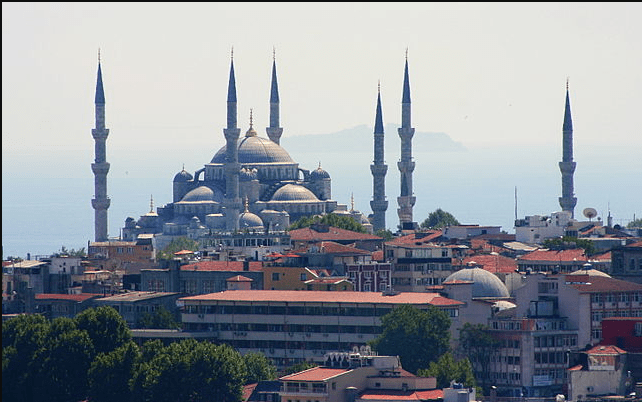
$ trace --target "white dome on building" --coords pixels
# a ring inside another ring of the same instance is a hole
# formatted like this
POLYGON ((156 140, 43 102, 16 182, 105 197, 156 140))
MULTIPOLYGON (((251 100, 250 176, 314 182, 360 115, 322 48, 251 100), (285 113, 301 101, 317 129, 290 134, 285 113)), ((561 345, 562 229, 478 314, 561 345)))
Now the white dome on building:
POLYGON ((493 297, 502 298, 510 296, 506 287, 502 281, 495 275, 481 268, 463 268, 447 277, 444 281, 444 283, 457 281, 468 281, 473 282, 473 289, 472 296, 475 298, 486 298, 493 297))

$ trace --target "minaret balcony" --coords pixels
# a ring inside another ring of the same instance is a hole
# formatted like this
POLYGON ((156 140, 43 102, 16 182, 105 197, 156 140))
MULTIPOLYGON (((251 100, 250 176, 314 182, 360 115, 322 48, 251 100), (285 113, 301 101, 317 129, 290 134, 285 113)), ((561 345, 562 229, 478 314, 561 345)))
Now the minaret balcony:
POLYGON ((110 199, 108 198, 98 199, 94 198, 93 200, 92 198, 92 205, 93 209, 98 210, 106 210, 109 208, 110 204, 110 199))
POLYGON ((110 164, 106 162, 101 162, 103 163, 93 163, 91 164, 92 172, 96 175, 105 175, 109 172, 110 168, 110 164))
POLYGON ((386 165, 382 165, 372 164, 371 166, 370 164, 370 169, 373 175, 376 176, 385 176, 387 172, 388 166, 386 165))

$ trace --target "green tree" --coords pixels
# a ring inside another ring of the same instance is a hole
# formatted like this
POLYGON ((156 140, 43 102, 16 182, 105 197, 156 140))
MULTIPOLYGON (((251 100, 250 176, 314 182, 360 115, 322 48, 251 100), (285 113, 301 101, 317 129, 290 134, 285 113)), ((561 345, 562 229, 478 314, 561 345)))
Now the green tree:
POLYGON ((597 249, 594 243, 587 239, 583 239, 575 237, 569 236, 564 236, 560 238, 555 238, 545 239, 542 244, 543 246, 552 250, 563 250, 580 248, 584 249, 584 253, 587 255, 592 255, 596 253, 597 249))
POLYGON ((130 341, 107 354, 99 354, 92 363, 88 373, 88 380, 89 386, 88 393, 89 399, 93 402, 106 402, 121 401, 125 402, 131 400, 131 391, 129 383, 142 359, 142 354, 139 347, 132 341, 130 341))
POLYGON ((472 366, 475 376, 479 383, 487 392, 487 387, 491 385, 490 372, 490 364, 493 356, 499 352, 500 341, 493 337, 489 330, 488 326, 481 324, 475 324, 465 323, 460 330, 459 343, 459 351, 461 355, 468 357, 472 366))
POLYGON ((459 221, 451 214, 448 212, 444 211, 440 208, 430 213, 430 214, 420 225, 421 228, 433 229, 437 229, 449 226, 460 225, 459 221))
POLYGON ((291 230, 309 227, 314 224, 320 223, 335 227, 360 233, 367 233, 366 229, 358 222, 350 216, 345 216, 331 213, 320 216, 319 215, 303 217, 291 224, 288 230, 291 230))
POLYGON ((446 388, 450 386, 450 382, 454 380, 455 381, 462 384, 467 387, 475 387, 476 385, 475 377, 470 363, 467 358, 457 361, 456 362, 451 352, 446 352, 437 361, 433 361, 427 369, 421 369, 418 371, 418 375, 426 377, 435 377, 437 381, 437 388, 446 388))
POLYGON ((283 370, 282 375, 287 375, 295 373, 306 370, 312 368, 317 367, 317 365, 313 363, 305 361, 303 361, 288 367, 287 368, 283 370))
POLYGON ((251 352, 243 356, 243 360, 245 364, 246 372, 246 377, 245 384, 258 383, 256 382, 267 380, 274 380, 276 377, 276 369, 273 363, 262 353, 251 352))
POLYGON ((432 306, 427 310, 422 310, 407 304, 396 307, 389 313, 381 317, 383 331, 381 335, 368 343, 381 355, 399 356, 403 368, 415 374, 421 368, 426 368, 432 362, 437 360, 441 355, 449 350, 449 342, 450 336, 449 329, 451 321, 446 312, 432 306))
POLYGON ((87 331, 88 334, 94 346, 96 353, 108 353, 123 345, 131 339, 131 332, 123 318, 114 308, 107 306, 87 309, 78 314, 74 319, 76 321, 78 329, 87 331))
POLYGON ((181 324, 173 313, 161 305, 157 310, 152 313, 146 312, 141 315, 136 324, 137 328, 154 329, 177 329, 181 327, 181 324))
POLYGON ((635 228, 642 228, 642 218, 637 218, 639 219, 635 219, 628 223, 626 227, 630 229, 635 228))
POLYGON ((241 401, 243 380, 246 376, 245 363, 239 353, 227 344, 216 345, 206 341, 198 342, 193 339, 187 339, 179 342, 175 342, 163 348, 148 361, 143 361, 139 366, 132 379, 132 398, 137 401, 171 402, 183 400, 195 402, 211 401, 234 402, 241 401))
POLYGON ((386 241, 392 240, 394 236, 392 232, 388 229, 380 229, 374 233, 376 234, 374 235, 381 237, 386 241))
POLYGON ((76 257, 86 258, 87 254, 84 247, 81 248, 77 250, 73 249, 73 248, 69 250, 63 245, 59 251, 53 254, 52 253, 52 257, 59 257, 63 256, 76 257))
POLYGON ((190 239, 186 237, 180 237, 171 241, 164 249, 157 252, 156 257, 157 260, 170 260, 174 258, 174 253, 184 250, 197 251, 199 247, 199 243, 194 240, 190 239))

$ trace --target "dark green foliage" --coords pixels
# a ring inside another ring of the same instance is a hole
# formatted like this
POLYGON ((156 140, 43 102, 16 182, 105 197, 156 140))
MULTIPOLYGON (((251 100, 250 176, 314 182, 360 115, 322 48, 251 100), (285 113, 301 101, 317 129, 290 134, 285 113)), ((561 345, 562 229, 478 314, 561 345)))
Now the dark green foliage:
POLYGON ((460 330, 459 343, 460 355, 467 356, 470 361, 479 384, 486 387, 490 385, 490 364, 492 356, 499 352, 500 342, 491 335, 488 327, 482 324, 475 324, 465 323, 460 330))
POLYGON ((444 211, 440 208, 430 213, 430 214, 420 225, 421 228, 436 229, 442 228, 448 226, 460 225, 459 221, 451 214, 448 212, 444 211))
POLYGON ((79 257, 83 258, 87 257, 87 254, 84 247, 81 248, 77 250, 73 249, 73 248, 69 250, 63 245, 59 251, 53 254, 52 253, 52 257, 59 257, 64 256, 75 257, 79 257))
POLYGON ((276 369, 272 362, 262 353, 251 352, 243 356, 246 372, 246 377, 245 384, 256 383, 260 381, 272 380, 276 380, 276 369))
POLYGON ((288 230, 298 229, 308 227, 317 223, 324 224, 335 227, 360 233, 367 233, 366 229, 358 222, 350 216, 343 216, 331 213, 321 216, 317 215, 309 217, 303 217, 291 224, 288 230))
POLYGON ((476 383, 472 367, 468 359, 465 358, 456 362, 451 352, 446 352, 437 361, 433 361, 427 369, 420 369, 418 373, 419 376, 429 377, 435 377, 437 380, 437 388, 446 388, 450 386, 450 382, 453 381, 460 383, 467 387, 475 387, 476 383))
POLYGON ((373 233, 377 236, 381 237, 386 241, 392 240, 394 236, 392 232, 393 231, 391 231, 387 229, 381 229, 373 233))
POLYGON ((157 260, 170 260, 174 258, 174 253, 184 250, 197 251, 199 246, 197 242, 193 240, 186 237, 181 237, 171 241, 164 249, 157 252, 156 257, 157 260))
POLYGON ((317 365, 313 363, 304 361, 291 366, 285 369, 282 374, 283 376, 295 373, 306 370, 312 368, 317 367, 317 365))
POLYGON ((642 218, 638 218, 628 223, 626 227, 630 229, 635 228, 642 228, 642 218))
POLYGON ((437 360, 441 355, 449 350, 449 341, 450 337, 449 328, 452 321, 444 311, 432 306, 427 310, 422 310, 410 305, 402 305, 395 308, 389 313, 381 317, 383 331, 381 335, 369 343, 380 355, 399 356, 403 368, 415 374, 421 368, 426 368, 432 362, 437 360))
POLYGON ((75 319, 78 329, 87 331, 88 334, 95 348, 96 353, 108 353, 128 342, 131 338, 131 333, 126 323, 120 314, 114 308, 107 306, 87 309, 78 314, 75 319))
POLYGON ((151 313, 146 312, 141 315, 136 324, 137 328, 142 329, 177 329, 181 327, 181 323, 177 319, 175 315, 163 306, 160 306, 157 310, 151 313))
POLYGON ((142 359, 142 355, 140 349, 132 340, 122 346, 107 354, 99 354, 92 363, 88 373, 89 388, 88 393, 91 402, 109 402, 118 401, 125 402, 131 400, 131 391, 129 386, 129 382, 142 359))
POLYGON ((597 250, 594 243, 590 240, 569 236, 563 236, 565 237, 551 239, 547 239, 543 241, 543 246, 552 250, 564 250, 571 249, 582 248, 587 256, 595 254, 597 250))

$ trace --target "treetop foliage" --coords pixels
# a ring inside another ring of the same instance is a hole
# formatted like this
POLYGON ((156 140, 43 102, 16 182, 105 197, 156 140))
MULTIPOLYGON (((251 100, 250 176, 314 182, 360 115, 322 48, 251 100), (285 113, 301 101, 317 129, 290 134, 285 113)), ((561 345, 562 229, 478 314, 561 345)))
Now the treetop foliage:
POLYGON ((583 239, 575 237, 569 236, 564 236, 560 238, 555 238, 545 239, 542 244, 543 246, 552 250, 563 250, 579 248, 583 248, 586 255, 592 255, 596 253, 597 249, 594 243, 587 239, 583 239))
POLYGON ((171 241, 164 249, 157 252, 156 255, 157 260, 170 260, 174 258, 174 253, 184 250, 198 251, 199 245, 195 240, 190 239, 186 237, 180 237, 171 241))
POLYGON ((642 218, 638 218, 629 222, 626 227, 630 229, 635 228, 642 228, 642 218))
POLYGON ((421 228, 433 229, 437 229, 445 227, 450 226, 460 225, 459 221, 451 214, 448 212, 444 211, 440 208, 430 213, 430 214, 420 225, 421 228))
POLYGON ((327 214, 303 217, 291 224, 288 230, 293 230, 308 227, 318 223, 353 231, 360 233, 367 233, 365 228, 351 216, 345 216, 332 213, 327 214))

